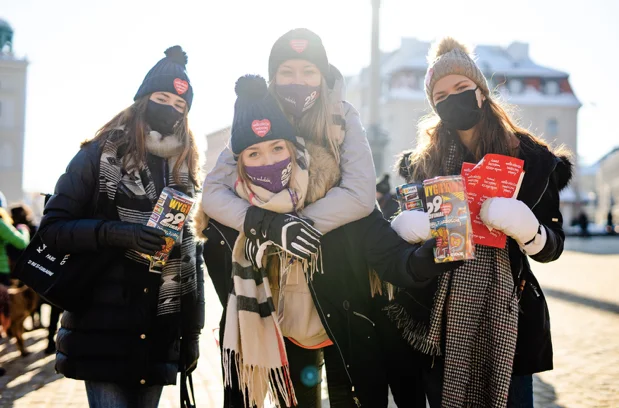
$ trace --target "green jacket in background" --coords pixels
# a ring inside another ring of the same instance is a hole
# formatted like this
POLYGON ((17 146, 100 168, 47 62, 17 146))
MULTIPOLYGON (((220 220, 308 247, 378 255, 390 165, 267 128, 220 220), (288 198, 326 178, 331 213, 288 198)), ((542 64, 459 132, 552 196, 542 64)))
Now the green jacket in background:
POLYGON ((9 260, 6 249, 6 245, 12 245, 18 249, 22 249, 26 248, 30 240, 29 234, 27 230, 19 230, 6 223, 0 218, 0 274, 9 274, 10 272, 9 260))

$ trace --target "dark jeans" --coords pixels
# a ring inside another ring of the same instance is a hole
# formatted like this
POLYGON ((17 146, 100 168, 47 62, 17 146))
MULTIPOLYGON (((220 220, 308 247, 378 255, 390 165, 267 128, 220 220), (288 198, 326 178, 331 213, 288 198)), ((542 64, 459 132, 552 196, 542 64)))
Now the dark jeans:
POLYGON ((158 407, 159 402, 163 388, 163 386, 154 386, 137 388, 112 383, 85 381, 88 400, 90 408, 154 408, 158 407))
MULTIPOLYGON (((285 339, 286 349, 290 366, 290 372, 299 408, 312 408, 321 407, 321 377, 323 360, 326 366, 327 383, 329 395, 329 400, 331 408, 347 408, 355 406, 350 391, 350 384, 341 359, 336 348, 332 346, 317 350, 310 350, 300 347, 285 339)), ((283 401, 280 397, 280 403, 285 406, 283 401)))
MULTIPOLYGON (((299 408, 312 408, 321 406, 321 377, 323 360, 325 364, 330 406, 334 408, 350 408, 355 407, 351 393, 349 380, 337 350, 333 345, 320 350, 308 350, 297 346, 285 339, 286 348, 293 385, 297 399, 299 408)), ((231 371, 233 387, 226 387, 224 391, 224 408, 244 408, 243 397, 238 387, 238 381, 236 377, 236 370, 231 371)), ((280 397, 280 404, 285 405, 280 397)))
POLYGON ((510 386, 507 408, 534 408, 533 393, 533 375, 524 375, 522 376, 513 376, 510 386))

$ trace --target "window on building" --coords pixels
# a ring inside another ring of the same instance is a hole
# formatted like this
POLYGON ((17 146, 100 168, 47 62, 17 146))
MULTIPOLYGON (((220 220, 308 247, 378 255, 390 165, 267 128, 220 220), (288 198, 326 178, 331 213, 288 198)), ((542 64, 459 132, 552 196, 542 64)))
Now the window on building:
POLYGON ((518 94, 522 92, 523 88, 523 84, 521 80, 517 79, 512 79, 508 81, 508 84, 509 92, 513 94, 518 94))
POLYGON ((546 94, 551 95, 556 95, 560 92, 560 87, 557 81, 552 80, 545 82, 545 90, 546 94))
POLYGON ((547 138, 554 138, 558 136, 558 121, 554 118, 552 118, 547 120, 546 127, 546 134, 547 138))

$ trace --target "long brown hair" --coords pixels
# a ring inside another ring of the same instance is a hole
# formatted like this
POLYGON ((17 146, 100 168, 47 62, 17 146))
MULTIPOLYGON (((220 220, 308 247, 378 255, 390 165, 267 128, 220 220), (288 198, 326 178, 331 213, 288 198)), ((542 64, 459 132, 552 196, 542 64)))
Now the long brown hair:
POLYGON ((298 120, 285 112, 281 104, 280 99, 276 91, 274 78, 269 84, 269 90, 277 101, 281 109, 287 117, 290 122, 298 129, 300 136, 307 140, 320 145, 328 149, 333 155, 339 163, 340 156, 339 151, 338 136, 335 132, 337 131, 336 126, 333 126, 333 111, 329 99, 329 90, 326 78, 322 76, 320 88, 320 94, 314 106, 312 107, 298 120))
MULTIPOLYGON (((479 161, 485 154, 492 153, 505 155, 514 157, 518 155, 519 147, 519 137, 525 136, 530 138, 541 145, 547 146, 546 143, 518 125, 511 117, 509 113, 509 107, 487 94, 482 106, 482 115, 480 121, 475 128, 475 135, 470 153, 474 156, 474 161, 479 161)), ((433 112, 420 120, 418 131, 418 144, 411 157, 409 172, 410 179, 418 181, 441 175, 443 171, 443 162, 448 156, 448 151, 452 140, 458 138, 457 131, 448 129, 439 118, 437 114, 433 112)))
MULTIPOLYGON (((136 101, 130 106, 119 113, 96 132, 95 137, 82 143, 82 147, 94 141, 104 142, 116 132, 123 129, 128 142, 121 162, 128 172, 145 165, 147 153, 146 148, 146 137, 148 130, 148 126, 145 120, 145 114, 150 95, 146 95, 136 101)), ((180 169, 183 163, 187 163, 190 179, 196 188, 200 187, 199 162, 199 151, 193 135, 188 125, 187 108, 180 123, 174 132, 184 143, 184 148, 173 169, 173 178, 176 183, 181 184, 180 169)))

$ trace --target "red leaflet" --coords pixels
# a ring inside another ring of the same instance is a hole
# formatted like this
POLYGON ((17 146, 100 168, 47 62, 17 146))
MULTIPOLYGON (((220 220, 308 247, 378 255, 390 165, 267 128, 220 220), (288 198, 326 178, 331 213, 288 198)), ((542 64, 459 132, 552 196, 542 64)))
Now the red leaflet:
POLYGON ((465 182, 465 187, 467 194, 473 227, 473 240, 476 245, 482 245, 500 248, 504 248, 506 244, 506 235, 500 231, 489 229, 482 221, 479 216, 482 204, 487 199, 493 197, 515 198, 518 194, 521 182, 524 175, 524 161, 520 159, 496 154, 487 154, 478 164, 462 163, 462 176, 465 182))

